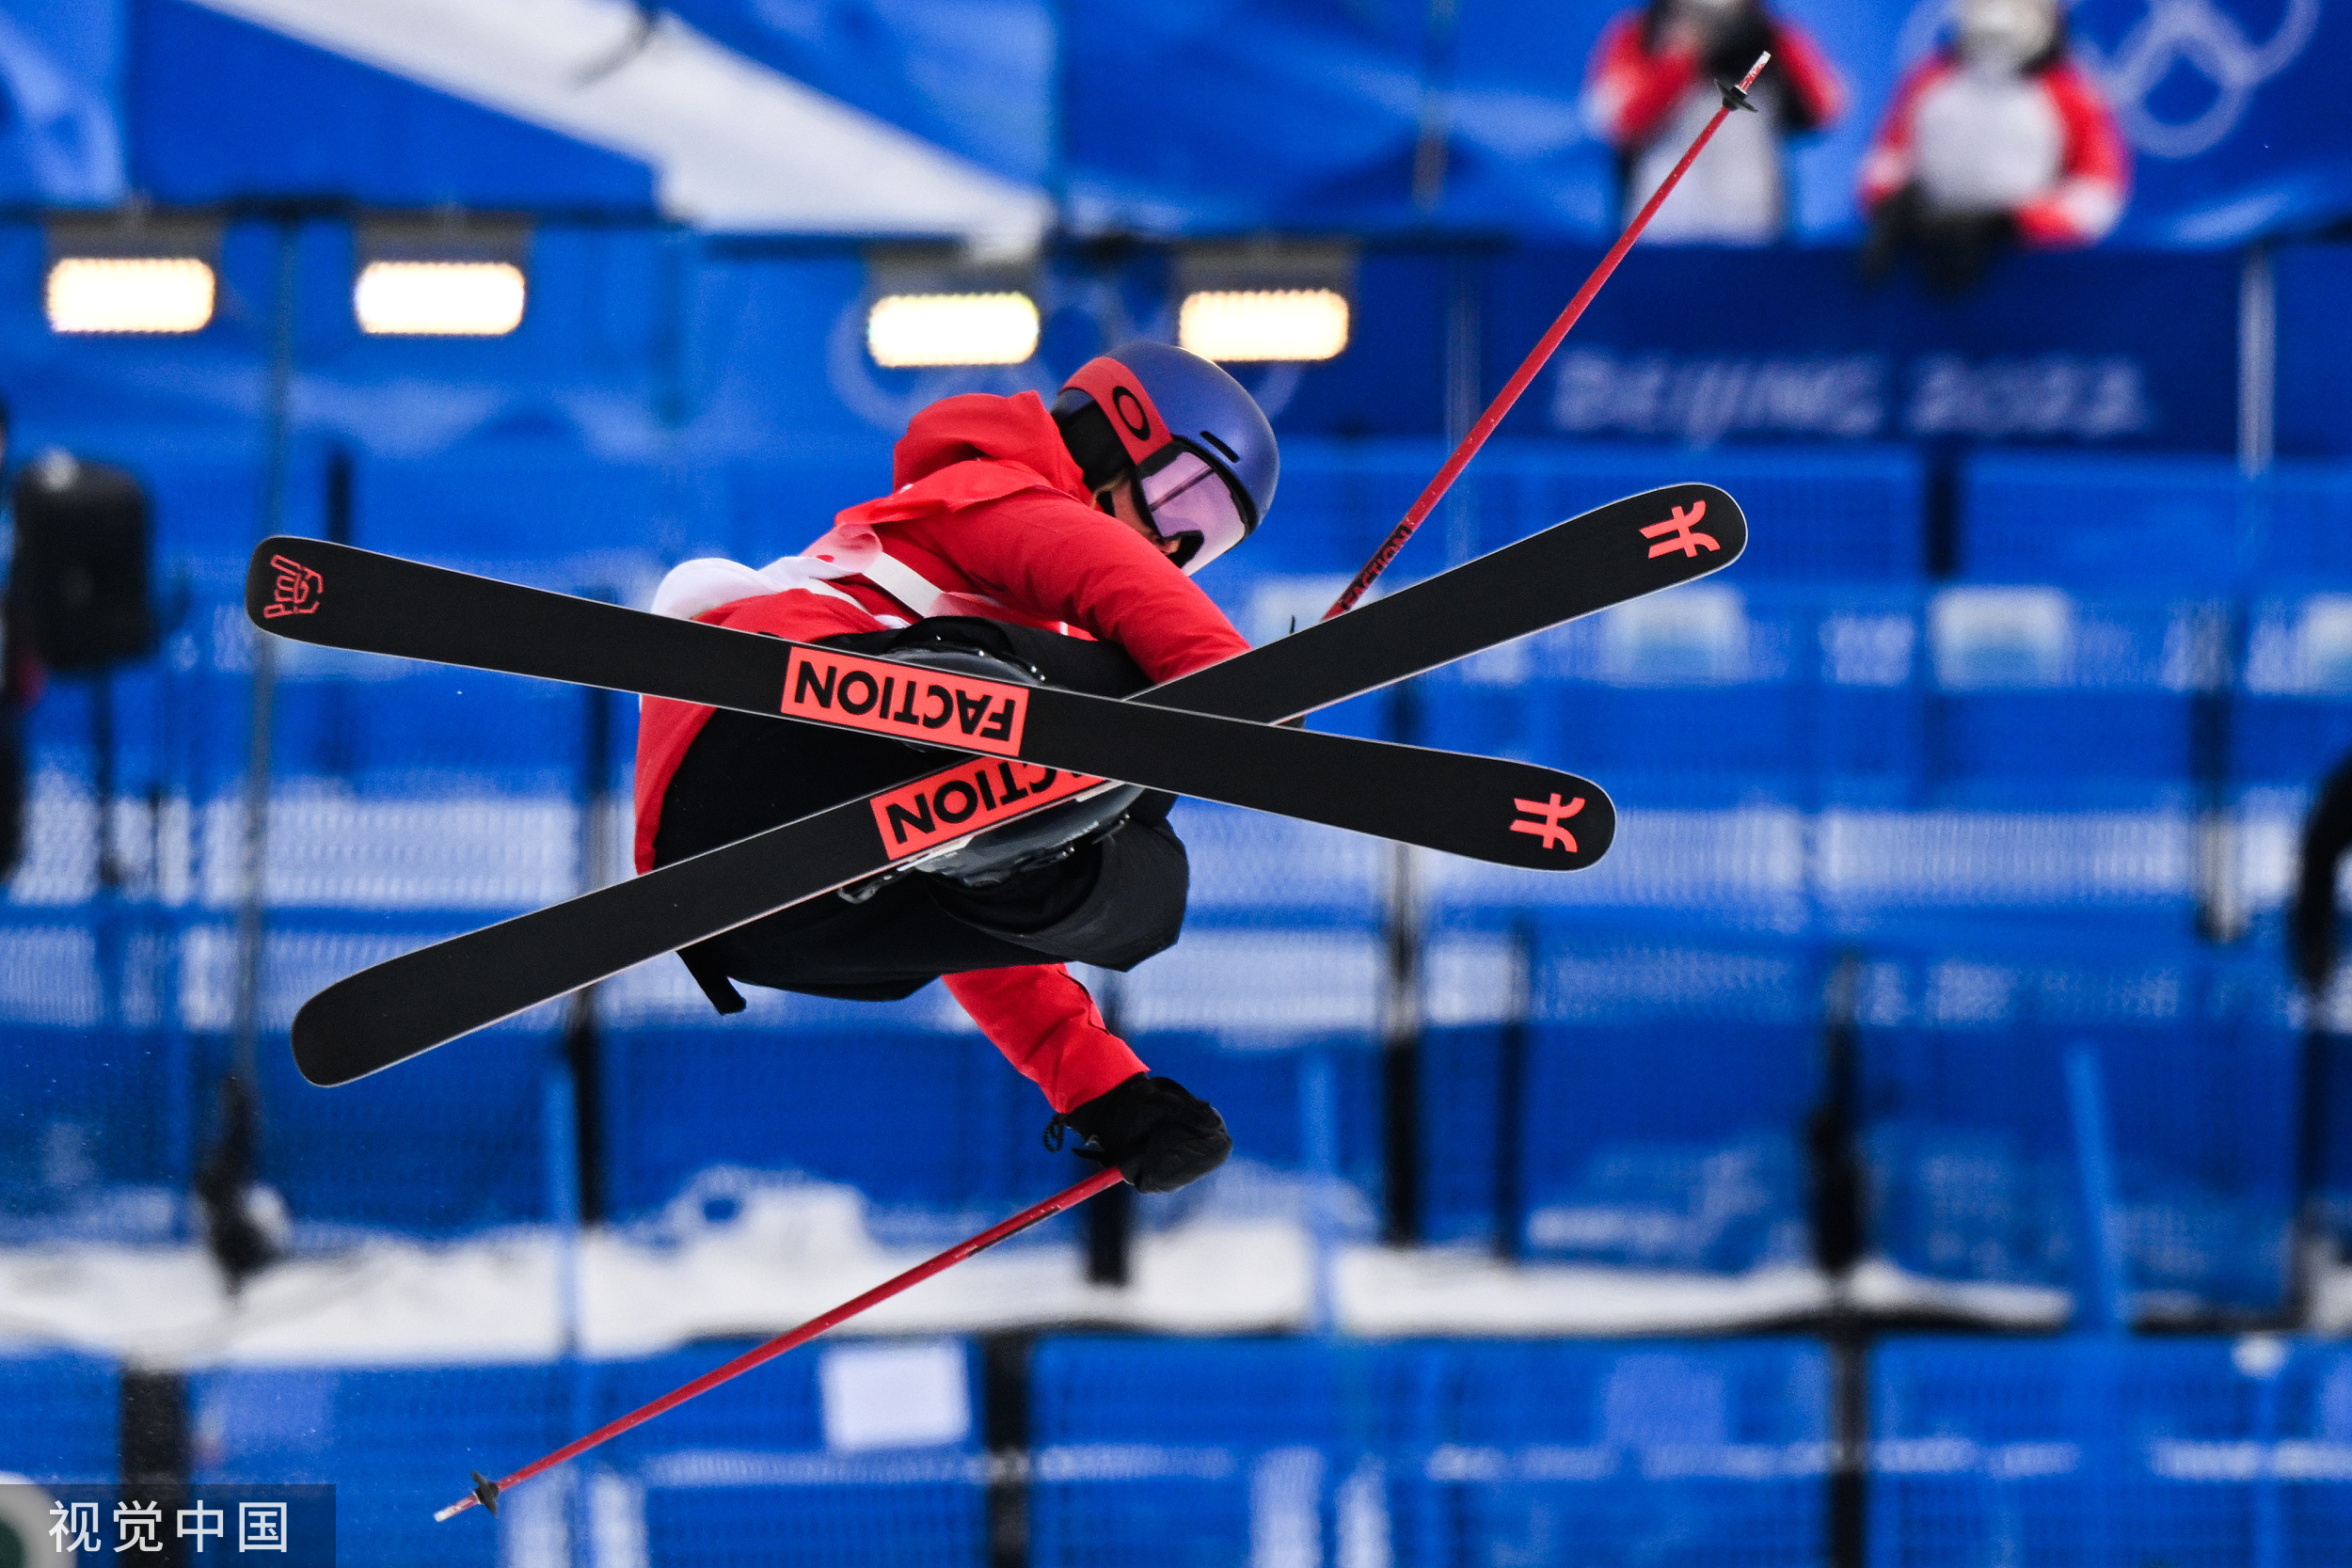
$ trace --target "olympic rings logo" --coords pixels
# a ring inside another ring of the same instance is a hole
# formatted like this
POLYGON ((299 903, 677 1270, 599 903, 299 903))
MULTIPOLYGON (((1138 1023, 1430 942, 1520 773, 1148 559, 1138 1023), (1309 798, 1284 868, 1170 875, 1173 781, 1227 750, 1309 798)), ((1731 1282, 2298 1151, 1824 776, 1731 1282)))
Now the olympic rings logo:
POLYGON ((2185 160, 2213 149, 2236 127, 2258 87, 2294 62, 2315 32, 2321 0, 2288 0, 2286 13, 2268 41, 2255 46, 2235 19, 2208 0, 2151 0, 2148 11, 2114 49, 2103 58, 2094 45, 2078 39, 2074 46, 2114 103, 2120 124, 2135 146, 2156 157, 2185 160), (2201 112, 2183 122, 2161 119, 2147 107, 2147 96, 2178 66, 2194 70, 2214 83, 2215 98, 2201 112))
MULTIPOLYGON (((2260 85, 2285 70, 2300 55, 2316 30, 2322 0, 2286 0, 2285 12, 2269 40, 2256 45, 2237 19, 2212 0, 2147 0, 2147 10, 2109 52, 2075 29, 2070 47, 2108 96, 2124 135, 2137 149, 2159 159, 2186 159, 2213 150, 2237 127, 2260 85), (2204 76, 2214 87, 2212 101, 2186 120, 2161 119, 2148 104, 2149 96, 2178 68, 2204 76)), ((1931 48, 1948 15, 1948 0, 1921 0, 1907 20, 1901 35, 1901 57, 1915 58, 1931 48)))

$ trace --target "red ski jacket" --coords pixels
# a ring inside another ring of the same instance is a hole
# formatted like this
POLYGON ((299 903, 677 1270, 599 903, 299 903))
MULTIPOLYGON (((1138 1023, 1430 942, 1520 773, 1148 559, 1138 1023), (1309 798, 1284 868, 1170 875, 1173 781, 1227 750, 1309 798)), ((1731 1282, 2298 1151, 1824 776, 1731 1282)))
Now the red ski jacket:
MULTIPOLYGON (((1717 97, 1696 50, 1681 42, 1663 46, 1653 53, 1644 45, 1645 13, 1637 8, 1612 20, 1597 44, 1588 70, 1587 114, 1612 145, 1621 150, 1643 148, 1665 129, 1674 111, 1696 90, 1711 110, 1717 97)), ((1809 130, 1838 119, 1844 107, 1845 90, 1825 55, 1808 34, 1788 20, 1770 18, 1769 47, 1792 97, 1786 110, 1791 130, 1809 130)))
POLYGON ((2111 112, 2088 74, 2063 55, 2045 68, 2006 78, 1968 71, 1951 52, 1934 55, 1904 76, 1863 161, 1859 197, 1867 212, 1915 181, 1940 208, 2010 210, 2022 240, 2030 246, 2057 247, 2094 244, 2115 227, 2124 207, 2129 177, 2129 155, 2111 112))
MULTIPOLYGON (((1128 527, 1098 510, 1043 402, 1033 392, 1008 398, 976 393, 944 400, 918 413, 894 451, 893 493, 838 514, 834 530, 809 548, 820 560, 842 539, 878 539, 884 554, 948 598, 935 612, 976 614, 1115 641, 1159 683, 1247 650, 1248 644, 1189 578, 1128 527)), ((1122 1040, 1108 1033, 1083 987, 1055 963, 947 976, 947 986, 993 1042, 1064 1112, 1144 1069, 1122 1040)), ((696 616, 706 622, 804 641, 904 624, 926 613, 858 575, 827 581, 831 593, 799 590, 739 599, 696 616)), ((637 868, 650 870, 664 792, 711 708, 651 697, 642 699, 635 787, 637 868)))

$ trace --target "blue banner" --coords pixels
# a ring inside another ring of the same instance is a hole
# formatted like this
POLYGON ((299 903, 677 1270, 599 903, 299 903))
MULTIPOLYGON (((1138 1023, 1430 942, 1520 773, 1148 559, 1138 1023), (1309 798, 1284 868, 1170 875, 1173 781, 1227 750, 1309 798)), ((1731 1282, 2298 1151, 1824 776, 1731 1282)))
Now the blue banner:
POLYGON ((662 8, 732 50, 1011 179, 1041 184, 1049 178, 1053 155, 1057 26, 1049 7, 1039 0, 664 0, 662 8))
POLYGON ((2078 51, 2108 95, 2136 160, 2134 194, 2115 243, 2185 246, 2226 245, 2262 235, 2311 230, 2352 212, 2352 129, 2336 108, 2343 63, 2352 56, 2352 7, 2317 0, 2084 0, 2071 15, 2078 51))
MULTIPOLYGON (((1678 441, 1947 439, 2229 451, 2235 440, 2236 262, 2230 256, 2010 256, 1974 295, 1955 302, 1926 295, 1905 281, 1866 288, 1846 250, 1638 248, 1596 302, 1505 428, 1527 434, 1678 441)), ((1497 261, 1487 292, 1486 385, 1497 387, 1541 334, 1597 257, 1585 250, 1534 250, 1497 261)))

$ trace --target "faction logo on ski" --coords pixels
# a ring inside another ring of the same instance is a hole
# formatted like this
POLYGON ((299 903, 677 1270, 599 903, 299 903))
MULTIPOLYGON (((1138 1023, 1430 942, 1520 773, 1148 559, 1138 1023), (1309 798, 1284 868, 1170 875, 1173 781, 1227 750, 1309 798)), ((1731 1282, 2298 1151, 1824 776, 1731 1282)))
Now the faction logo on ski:
POLYGON ((1653 559, 1679 550, 1689 559, 1695 559, 1702 546, 1708 551, 1719 551, 1723 547, 1713 536, 1692 531, 1705 515, 1707 504, 1703 499, 1693 502, 1688 510, 1679 506, 1673 508, 1669 518, 1640 530, 1643 537, 1655 539, 1663 534, 1669 534, 1648 549, 1648 558, 1653 559))
POLYGON ((273 602, 263 607, 263 617, 273 619, 289 615, 315 613, 325 584, 321 573, 281 554, 274 554, 270 562, 277 574, 273 602))
POLYGON ((1560 848, 1573 856, 1579 849, 1576 840, 1563 825, 1565 820, 1580 814, 1587 802, 1584 797, 1577 797, 1564 806, 1560 795, 1554 791, 1545 802, 1515 798, 1514 804, 1527 817, 1511 822, 1510 831, 1540 836, 1542 848, 1560 848))
POLYGON ((786 675, 782 712, 891 736, 1008 756, 1019 755, 1030 689, 1024 686, 806 647, 795 647, 786 675))
POLYGON ((1039 805, 1073 796, 1104 782, 1100 778, 1016 762, 978 760, 873 797, 870 802, 885 847, 893 862, 977 832, 1039 805))

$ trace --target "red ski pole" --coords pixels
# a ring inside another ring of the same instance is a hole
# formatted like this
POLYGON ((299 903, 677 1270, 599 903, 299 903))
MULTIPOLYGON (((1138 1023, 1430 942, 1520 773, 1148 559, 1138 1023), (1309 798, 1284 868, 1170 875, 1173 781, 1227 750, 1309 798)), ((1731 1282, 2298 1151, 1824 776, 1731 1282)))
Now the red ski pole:
POLYGON ((1751 108, 1745 94, 1771 59, 1770 52, 1760 55, 1738 87, 1723 86, 1723 103, 1664 181, 1658 187, 1590 276, 1375 554, 1322 617, 1327 620, 1350 610, 1400 552, 1546 363, 1726 117, 1734 108, 1751 108))
POLYGON ((473 1492, 435 1513, 436 1522, 444 1521, 480 1503, 495 1513, 499 1495, 808 1341, 842 1323, 1041 1221, 1072 1208, 1122 1180, 1117 1166, 1108 1167, 794 1329, 777 1337, 493 1482, 475 1472, 473 1492))

